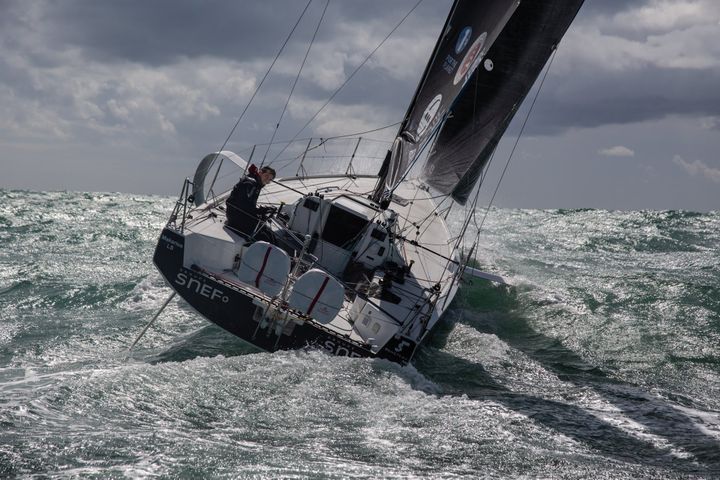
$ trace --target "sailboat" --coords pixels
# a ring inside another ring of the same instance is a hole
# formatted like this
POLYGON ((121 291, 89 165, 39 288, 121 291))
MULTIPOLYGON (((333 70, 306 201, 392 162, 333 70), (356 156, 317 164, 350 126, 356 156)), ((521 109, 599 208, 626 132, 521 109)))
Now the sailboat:
POLYGON ((456 294, 463 274, 469 273, 495 281, 503 280, 467 265, 468 252, 461 256, 461 239, 469 222, 467 217, 460 234, 449 232, 443 213, 452 205, 464 206, 472 197, 502 135, 582 5, 583 0, 455 0, 410 105, 376 175, 359 175, 349 166, 344 174, 309 175, 300 167, 295 175, 280 176, 261 191, 257 205, 274 206, 253 232, 243 232, 228 226, 226 201, 231 192, 214 194, 215 167, 232 164, 246 172, 257 167, 231 151, 222 149, 203 157, 192 180, 186 179, 170 219, 160 234, 153 261, 170 288, 201 315, 235 336, 266 351, 317 348, 338 356, 383 358, 405 365, 447 311, 456 294))

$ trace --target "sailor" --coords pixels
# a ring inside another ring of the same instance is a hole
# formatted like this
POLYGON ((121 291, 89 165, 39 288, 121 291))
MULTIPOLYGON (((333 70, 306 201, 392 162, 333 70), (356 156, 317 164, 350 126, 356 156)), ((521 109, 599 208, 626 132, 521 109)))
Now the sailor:
POLYGON ((257 207, 257 201, 261 189, 275 178, 276 171, 268 166, 264 166, 259 170, 252 164, 248 172, 234 187, 226 202, 226 212, 227 218, 226 225, 251 237, 256 229, 259 221, 274 211, 274 207, 257 207))

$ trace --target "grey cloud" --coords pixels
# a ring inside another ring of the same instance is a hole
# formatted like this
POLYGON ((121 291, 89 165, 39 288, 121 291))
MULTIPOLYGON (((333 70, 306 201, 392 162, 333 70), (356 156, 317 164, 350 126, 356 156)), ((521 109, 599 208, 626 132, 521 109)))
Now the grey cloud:
MULTIPOLYGON (((275 53, 307 2, 292 0, 275 0, 264 2, 234 2, 222 0, 210 0, 201 2, 194 0, 125 0, 121 2, 78 0, 65 0, 61 2, 39 3, 41 25, 36 25, 51 45, 75 45, 96 61, 108 62, 129 61, 155 65, 171 63, 182 57, 212 56, 241 61, 248 61, 269 56, 275 53)), ((331 2, 320 33, 320 39, 334 38, 341 43, 335 27, 341 20, 361 23, 370 19, 389 25, 401 17, 415 2, 409 1, 387 3, 379 0, 359 2, 331 2)), ((295 34, 295 43, 290 43, 289 48, 303 48, 296 45, 298 39, 304 41, 309 39, 324 5, 317 1, 312 3, 295 34)), ((436 12, 441 21, 448 9, 445 2, 434 2, 424 9, 426 22, 432 22, 436 12)), ((19 11, 19 0, 10 1, 6 9, 19 11)))
POLYGON ((531 124, 532 133, 552 134, 572 127, 594 127, 610 124, 624 124, 657 119, 672 115, 716 116, 720 114, 720 72, 710 71, 700 75, 697 70, 667 69, 648 67, 634 72, 606 72, 600 71, 586 72, 570 78, 550 78, 545 84, 531 124))
POLYGON ((130 61, 151 64, 163 64, 175 62, 179 57, 214 56, 238 59, 250 59, 269 55, 278 48, 279 41, 270 42, 268 38, 279 37, 286 25, 290 25, 304 6, 299 2, 227 2, 217 1, 199 2, 190 0, 160 1, 129 0, 121 2, 93 2, 85 0, 48 3, 43 17, 48 29, 47 35, 51 41, 79 46, 97 61, 130 61), (269 25, 277 32, 267 32, 269 25))
POLYGON ((581 9, 580 14, 582 16, 587 16, 595 14, 615 14, 648 4, 651 0, 586 0, 581 9))
MULTIPOLYGON (((112 1, 90 0, 36 1, 0 0, 0 48, 21 58, 30 66, 26 70, 0 56, 0 83, 12 88, 14 95, 60 110, 73 108, 70 98, 63 97, 61 87, 38 89, 30 72, 68 63, 67 52, 76 52, 81 58, 72 60, 103 67, 106 74, 92 99, 105 114, 105 127, 115 127, 120 121, 106 106, 124 91, 123 83, 113 81, 113 73, 121 80, 127 71, 122 62, 132 62, 153 71, 205 58, 249 65, 246 74, 258 80, 304 6, 305 0, 280 0, 252 2, 177 0, 136 0, 112 1)), ((529 127, 529 133, 556 134, 570 128, 629 123, 660 118, 669 115, 701 115, 720 118, 720 72, 716 69, 672 69, 640 64, 631 70, 608 71, 606 67, 587 61, 582 69, 563 76, 551 72, 529 127)), ((347 77, 358 62, 414 4, 415 0, 394 1, 376 0, 362 1, 332 1, 317 43, 340 47, 359 38, 346 38, 348 25, 361 26, 360 31, 367 29, 368 45, 361 45, 353 58, 340 58, 342 72, 347 77)), ((426 60, 420 57, 410 68, 417 68, 417 75, 398 80, 379 67, 366 66, 333 103, 342 106, 362 105, 403 114, 426 60)), ((400 32, 410 40, 422 38, 431 42, 449 10, 450 0, 423 2, 400 32)), ((262 92, 267 111, 257 108, 259 137, 267 138, 266 126, 273 125, 293 77, 293 67, 271 77, 262 92)), ((190 115, 173 121, 181 135, 206 133, 224 121, 231 123, 247 99, 238 91, 235 97, 224 102, 212 98, 221 112, 206 126, 190 115)), ((588 0, 579 14, 576 25, 594 25, 599 17, 606 18, 653 2, 649 0, 588 0)), ((324 3, 314 1, 285 58, 289 66, 298 64, 324 3)), ((318 67, 310 63, 295 92, 296 100, 323 102, 334 89, 314 82, 306 76, 318 67)), ((190 63, 171 70, 177 81, 187 85, 193 75, 186 69, 203 68, 198 64, 190 63)), ((642 38, 644 31, 611 34, 642 38)), ((288 132, 294 125, 292 119, 286 119, 288 132)), ((77 71, 79 77, 88 72, 77 71)))
MULTIPOLYGON (((250 68, 245 72, 258 80, 307 2, 291 0, 275 0, 271 2, 231 2, 216 0, 208 2, 159 0, 150 2, 135 0, 119 2, 80 0, 24 2, 11 0, 2 2, 4 30, 0 32, 0 48, 25 60, 11 65, 1 58, 0 83, 11 87, 15 95, 30 101, 41 100, 45 108, 57 110, 63 118, 73 118, 73 100, 62 92, 62 83, 75 81, 71 78, 58 79, 57 88, 39 86, 33 78, 47 68, 67 68, 67 64, 93 65, 111 75, 97 80, 104 82, 89 99, 101 112, 102 118, 94 120, 107 127, 123 124, 107 106, 118 95, 128 95, 121 81, 115 82, 110 72, 116 67, 119 80, 128 75, 123 62, 131 62, 156 69, 171 67, 189 59, 204 57, 240 62, 250 68)), ((369 2, 331 2, 317 42, 343 48, 345 42, 358 39, 345 39, 347 24, 368 28, 368 41, 354 57, 341 59, 341 69, 346 78, 358 63, 414 4, 414 0, 389 3, 377 0, 369 2)), ((380 69, 367 66, 352 83, 334 100, 337 105, 369 104, 403 110, 414 86, 389 77, 380 69)), ((255 113, 268 118, 259 125, 273 124, 281 99, 287 94, 294 72, 325 3, 314 1, 280 62, 291 64, 284 75, 276 68, 261 92, 270 111, 255 113)), ((449 0, 438 2, 424 2, 403 27, 405 33, 423 35, 439 28, 449 7, 449 0)), ((317 66, 309 63, 294 97, 318 101, 326 100, 330 90, 306 78, 317 66)), ((217 105, 225 111, 218 119, 231 120, 247 99, 238 91, 238 98, 217 105)), ((178 119, 175 124, 181 132, 188 133, 193 127, 178 119)), ((183 69, 177 67, 175 74, 184 76, 177 80, 188 83, 183 69)), ((81 79, 88 71, 79 70, 71 73, 81 79)), ((286 116, 285 123, 289 130, 293 122, 286 116)), ((315 49, 311 61, 322 54, 315 49)), ((418 64, 418 74, 424 64, 424 60, 418 64)))
POLYGON ((695 160, 691 162, 686 161, 680 155, 675 155, 672 162, 683 168, 689 175, 694 176, 699 175, 715 183, 720 184, 720 169, 711 167, 699 160, 695 160))

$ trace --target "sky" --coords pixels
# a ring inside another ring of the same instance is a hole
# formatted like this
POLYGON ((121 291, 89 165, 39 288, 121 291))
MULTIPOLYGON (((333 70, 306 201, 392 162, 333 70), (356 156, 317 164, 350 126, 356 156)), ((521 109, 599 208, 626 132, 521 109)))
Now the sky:
MULTIPOLYGON (((306 4, 305 0, 232 1, 228 0, 0 0, 0 189, 111 191, 174 196, 203 156, 220 148, 306 4)), ((511 208, 563 208, 720 210, 720 3, 716 0, 587 0, 560 46, 493 204, 511 208)), ((276 139, 323 137, 356 133, 401 121, 451 5, 449 0, 424 0, 306 128, 300 130, 415 4, 417 0, 331 0, 276 134, 276 139)), ((314 0, 226 147, 247 156, 251 145, 269 142, 326 2, 314 0)), ((498 148, 488 180, 497 183, 528 111, 524 105, 498 148)), ((369 136, 390 140, 396 131, 390 129, 369 136)))

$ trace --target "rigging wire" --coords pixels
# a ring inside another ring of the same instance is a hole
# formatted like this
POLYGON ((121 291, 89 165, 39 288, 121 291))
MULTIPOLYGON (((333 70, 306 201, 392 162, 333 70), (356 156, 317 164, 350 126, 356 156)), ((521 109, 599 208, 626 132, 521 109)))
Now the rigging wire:
MULTIPOLYGON (((391 124, 363 131, 333 136, 319 139, 322 141, 326 141, 350 137, 357 137, 383 130, 400 125, 402 122, 399 121, 391 124)), ((295 142, 305 141, 313 139, 317 137, 305 137, 303 138, 295 138, 287 140, 279 140, 274 142, 273 145, 288 144, 295 142)), ((384 140, 368 138, 363 137, 363 140, 384 143, 392 143, 388 140, 384 140)), ((259 143, 254 146, 265 146, 269 143, 259 143)), ((250 149, 253 147, 248 147, 241 151, 245 151, 250 149)))
MULTIPOLYGON (((343 83, 343 84, 338 87, 324 104, 320 108, 305 124, 291 140, 289 144, 295 141, 302 131, 304 131, 331 102, 335 97, 350 81, 355 75, 382 46, 390 37, 405 21, 415 10, 422 2, 424 0, 418 0, 417 2, 403 18, 395 26, 386 36, 365 58, 353 71, 343 83)), ((287 148, 287 146, 277 154, 276 158, 280 156, 287 148)))
POLYGON ((265 159, 266 159, 272 144, 278 131, 279 127, 290 101, 298 82, 312 47, 315 41, 318 32, 326 13, 330 0, 327 0, 323 10, 305 54, 288 96, 270 140, 265 153, 261 162, 261 166, 264 165, 265 159))
MULTIPOLYGON (((477 231, 475 241, 473 247, 477 246, 479 239, 481 230, 488 215, 490 209, 499 190, 502 181, 509 167, 509 165, 519 143, 531 114, 538 99, 541 91, 557 53, 557 46, 555 44, 552 55, 548 63, 547 67, 523 122, 518 136, 515 141, 491 198, 486 208, 482 219, 478 227, 476 223, 477 231)), ((478 249, 475 249, 473 259, 477 262, 478 249)), ((465 264, 471 260, 468 258, 465 264)))
POLYGON ((228 136, 220 149, 222 151, 232 136, 260 89, 286 46, 313 0, 309 0, 296 22, 289 33, 265 74, 264 75, 241 114, 231 130, 228 136))
POLYGON ((539 85, 535 95, 521 127, 520 131, 516 139, 510 154, 491 198, 485 211, 485 213, 478 229, 478 234, 484 223, 490 209, 499 190, 500 185, 508 169, 511 160, 523 134, 531 113, 536 103, 556 55, 557 51, 557 45, 556 45, 547 67, 539 85))
MULTIPOLYGON (((286 46, 309 7, 313 0, 308 0, 308 2, 302 11, 296 22, 287 36, 272 62, 247 103, 222 145, 217 151, 217 153, 208 167, 208 171, 213 166, 219 155, 219 152, 223 151, 225 147, 234 133, 256 96, 280 56, 284 50, 286 46)), ((208 191, 211 191, 214 185, 211 185, 208 191)))
MULTIPOLYGON (((479 196, 480 187, 476 192, 471 209, 473 213, 466 218, 455 248, 456 250, 463 238, 471 220, 474 222, 477 228, 476 237, 470 253, 474 253, 473 257, 477 262, 477 251, 476 247, 479 240, 480 233, 490 209, 499 190, 500 185, 509 167, 510 162, 515 152, 538 98, 551 67, 557 52, 557 46, 554 47, 552 55, 530 106, 523 122, 521 128, 498 181, 492 196, 485 210, 483 218, 478 227, 475 218, 475 211, 479 196)), ((467 258, 460 263, 462 268, 458 269, 456 275, 460 273, 471 259, 467 258)), ((490 160, 491 163, 496 150, 494 150, 490 160)))
MULTIPOLYGON (((398 126, 401 122, 395 122, 395 123, 362 132, 340 135, 329 137, 325 140, 331 140, 341 138, 360 136, 365 135, 369 133, 372 133, 383 130, 393 127, 398 126)), ((369 141, 381 142, 386 143, 389 141, 385 140, 380 140, 376 139, 364 138, 364 140, 369 141)))
MULTIPOLYGON (((443 204, 450 196, 449 195, 444 198, 428 216, 424 220, 418 224, 418 230, 426 221, 427 223, 423 231, 418 235, 418 238, 425 234, 432 224, 432 222, 427 222, 433 214, 439 217, 443 211, 439 209, 443 204)), ((449 206, 448 209, 452 206, 449 206)), ((427 243, 424 244, 428 245, 427 243)))
MULTIPOLYGON (((403 123, 399 121, 388 125, 368 130, 333 136, 325 138, 320 138, 320 144, 306 150, 309 151, 319 147, 332 140, 347 138, 357 137, 395 127, 403 123)), ((286 150, 289 145, 294 142, 306 141, 311 140, 316 137, 307 137, 303 138, 298 138, 287 140, 282 140, 271 143, 259 143, 238 151, 241 152, 246 152, 258 146, 266 146, 286 144, 286 146, 282 151, 286 150)), ((288 162, 275 169, 279 171, 296 161, 303 153, 280 160, 277 157, 273 159, 273 162, 282 161, 289 158, 288 162)), ((370 142, 391 144, 391 141, 363 137, 363 142, 370 142)))
MULTIPOLYGON (((359 137, 360 140, 368 141, 378 143, 390 144, 390 141, 374 139, 362 138, 363 132, 356 133, 325 138, 320 138, 320 142, 316 145, 312 147, 308 147, 302 152, 292 157, 286 157, 290 160, 276 169, 280 170, 288 166, 300 158, 351 158, 351 156, 332 155, 324 156, 307 156, 307 153, 321 147, 327 152, 327 145, 329 141, 342 138, 348 138, 359 137)), ((397 125, 399 122, 397 123, 376 129, 370 130, 364 133, 370 133, 397 125)), ((384 157, 362 156, 358 158, 375 159, 383 159, 384 157)), ((298 139, 294 141, 308 140, 312 141, 312 137, 308 139, 298 139)), ((286 150, 289 145, 292 141, 292 139, 282 151, 286 150)), ((274 162, 280 161, 277 156, 273 161, 274 162)))

